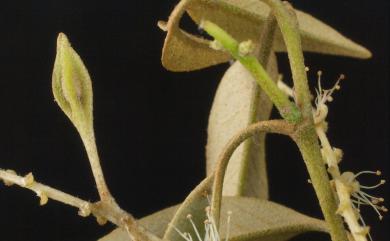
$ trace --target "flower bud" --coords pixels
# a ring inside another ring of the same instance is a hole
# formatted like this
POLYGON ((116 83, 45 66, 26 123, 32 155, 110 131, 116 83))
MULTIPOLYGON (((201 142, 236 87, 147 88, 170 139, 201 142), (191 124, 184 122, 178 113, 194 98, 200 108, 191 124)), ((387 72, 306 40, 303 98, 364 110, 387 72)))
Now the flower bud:
POLYGON ((57 52, 52 77, 52 83, 53 93, 56 101, 60 107, 78 129, 86 127, 80 124, 92 125, 92 85, 90 77, 87 70, 80 57, 72 47, 68 39, 64 33, 59 33, 57 40, 57 52))

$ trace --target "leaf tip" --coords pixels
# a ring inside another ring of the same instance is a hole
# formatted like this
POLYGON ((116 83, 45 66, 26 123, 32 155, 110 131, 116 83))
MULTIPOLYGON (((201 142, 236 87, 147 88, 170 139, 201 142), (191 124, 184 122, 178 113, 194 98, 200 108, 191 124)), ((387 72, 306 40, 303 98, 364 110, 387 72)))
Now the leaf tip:
POLYGON ((373 55, 371 51, 363 47, 362 46, 361 57, 363 59, 368 59, 372 58, 373 55))
POLYGON ((160 20, 157 22, 157 26, 163 31, 166 32, 168 31, 167 26, 167 22, 160 20))

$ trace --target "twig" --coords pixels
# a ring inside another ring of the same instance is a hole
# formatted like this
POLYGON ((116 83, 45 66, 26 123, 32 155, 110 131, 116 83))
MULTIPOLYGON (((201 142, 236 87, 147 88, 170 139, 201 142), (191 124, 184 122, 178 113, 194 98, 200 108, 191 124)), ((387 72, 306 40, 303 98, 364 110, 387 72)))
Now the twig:
POLYGON ((251 125, 241 131, 232 138, 230 140, 226 146, 218 159, 213 186, 212 198, 211 205, 211 212, 214 219, 217 227, 219 226, 220 214, 220 210, 222 198, 222 194, 223 184, 225 174, 227 166, 232 155, 238 146, 247 139, 258 133, 262 132, 275 133, 287 135, 291 135, 294 131, 294 125, 284 120, 270 120, 268 121, 262 121, 251 125))
MULTIPOLYGON (((242 164, 239 173, 238 195, 246 196, 250 196, 254 195, 249 191, 253 188, 248 186, 248 180, 250 177, 250 168, 252 164, 261 167, 258 174, 259 176, 259 184, 261 187, 256 197, 263 199, 269 199, 269 194, 268 181, 266 168, 265 143, 266 133, 260 133, 256 138, 257 141, 249 140, 244 143, 242 164), (251 158, 251 149, 257 144, 258 152, 258 158, 251 158)), ((264 66, 270 67, 273 63, 272 58, 270 62, 270 57, 273 52, 273 45, 275 38, 275 34, 277 27, 277 23, 275 17, 270 13, 265 22, 259 39, 259 43, 254 51, 254 55, 258 58, 259 62, 264 66)), ((273 106, 273 103, 259 85, 254 85, 253 96, 251 97, 249 125, 258 121, 269 120, 273 106), (259 109, 259 105, 261 105, 261 110, 259 109)))
POLYGON ((59 190, 35 181, 31 172, 25 176, 19 176, 13 171, 0 169, 0 179, 8 186, 15 184, 23 188, 29 189, 37 194, 40 198, 40 204, 45 205, 49 199, 55 200, 79 209, 78 215, 86 217, 91 214, 95 216, 100 224, 104 224, 105 219, 116 225, 127 230, 132 240, 137 241, 159 241, 159 239, 151 233, 147 231, 144 227, 140 226, 132 215, 123 210, 115 203, 98 202, 92 203, 66 193, 59 190))

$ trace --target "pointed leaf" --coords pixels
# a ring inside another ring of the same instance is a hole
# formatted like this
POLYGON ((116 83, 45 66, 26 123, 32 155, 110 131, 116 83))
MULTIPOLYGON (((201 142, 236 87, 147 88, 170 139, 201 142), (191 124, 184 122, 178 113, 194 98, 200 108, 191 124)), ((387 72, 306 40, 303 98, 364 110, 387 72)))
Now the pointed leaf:
MULTIPOLYGON (((240 41, 244 41, 250 39, 254 42, 258 43, 263 24, 269 13, 269 7, 264 3, 258 0, 215 0, 211 1, 207 0, 182 0, 177 6, 170 16, 167 27, 168 33, 164 44, 162 58, 163 65, 168 69, 174 71, 189 71, 203 68, 227 61, 230 59, 224 52, 219 52, 209 48, 209 41, 203 39, 187 33, 179 28, 180 19, 186 9, 195 22, 199 24, 202 19, 210 20, 228 32, 236 39, 240 41)), ((301 11, 297 10, 296 11, 301 30, 303 50, 312 52, 353 57, 358 58, 367 58, 371 57, 371 53, 365 48, 355 43, 324 23, 310 15, 301 11)), ((285 51, 285 46, 280 31, 276 33, 276 39, 274 47, 277 52, 285 51)))
MULTIPOLYGON (((298 234, 309 231, 316 231, 327 232, 327 226, 325 222, 320 220, 309 217, 281 205, 268 201, 254 198, 234 197, 226 197, 222 200, 221 219, 221 236, 224 237, 226 233, 227 215, 230 210, 232 214, 229 240, 254 241, 254 240, 281 241, 286 240, 298 234)), ((213 180, 213 176, 209 176, 196 187, 186 199, 177 211, 166 231, 163 240, 178 241, 184 241, 174 228, 175 227, 182 232, 187 232, 195 239, 196 235, 191 224, 187 218, 188 213, 192 215, 192 219, 198 228, 199 232, 204 233, 204 221, 206 220, 205 209, 208 204, 207 198, 204 196, 205 192, 210 193, 213 180)))
MULTIPOLYGON (((260 88, 250 73, 237 61, 227 70, 220 83, 215 96, 209 117, 208 130, 208 137, 206 149, 207 172, 209 176, 213 172, 220 154, 227 143, 236 133, 253 123, 262 120, 268 120, 271 113, 272 104, 268 97, 260 88)), ((229 162, 224 183, 223 195, 227 196, 235 196, 240 195, 256 197, 264 199, 268 199, 268 186, 265 153, 265 134, 260 134, 253 138, 246 141, 239 147, 235 151, 229 162)), ((271 77, 276 81, 278 77, 277 61, 275 54, 272 54, 267 69, 271 77)))
MULTIPOLYGON (((229 240, 242 241, 253 241, 257 240, 266 241, 284 241, 302 233, 311 231, 328 232, 327 225, 324 221, 309 217, 283 206, 269 201, 252 198, 238 197, 224 197, 223 202, 221 216, 221 240, 225 239, 227 225, 226 221, 228 211, 232 212, 230 224, 230 229, 229 240)), ((163 227, 172 216, 175 211, 177 206, 175 206, 156 213, 144 219, 149 219, 147 224, 142 218, 141 223, 146 224, 145 228, 152 230, 151 226, 147 226, 153 224, 159 227, 157 236, 159 236, 163 227)), ((112 232, 98 241, 131 241, 125 231, 121 229, 117 229, 112 232)), ((183 232, 189 232, 193 235, 192 227, 183 212, 183 219, 179 222, 175 222, 176 227, 183 232)), ((185 241, 182 237, 178 236, 175 230, 170 229, 164 240, 177 241, 185 241)), ((203 226, 201 221, 198 227, 203 226)), ((191 204, 196 206, 199 204, 193 203, 191 204)), ((203 204, 198 205, 203 207, 203 204)), ((196 236, 191 236, 195 239, 196 236)))
POLYGON ((189 0, 182 0, 175 8, 171 14, 167 23, 160 21, 158 24, 163 31, 167 31, 167 35, 164 44, 162 52, 162 63, 165 68, 174 71, 186 71, 204 68, 210 65, 215 65, 229 60, 230 56, 226 53, 214 50, 209 47, 209 41, 186 32, 179 28, 179 23, 182 16, 184 14, 186 5, 191 1, 189 0))
MULTIPOLYGON (((156 227, 154 230, 158 231, 155 234, 159 237, 163 236, 162 238, 165 240, 181 240, 181 238, 174 229, 173 227, 182 227, 188 229, 192 226, 191 225, 186 218, 187 214, 192 214, 194 222, 201 223, 205 220, 205 214, 204 209, 208 204, 207 197, 206 199, 205 193, 210 193, 213 180, 213 176, 210 176, 205 179, 189 194, 184 202, 180 205, 178 205, 173 208, 164 209, 162 216, 158 213, 151 215, 147 223, 143 223, 148 230, 154 233, 150 226, 153 222, 156 227), (160 235, 163 229, 166 230, 164 235, 160 235), (174 209, 176 210, 174 214, 170 213, 174 209), (171 227, 168 223, 172 223, 171 227)), ((129 240, 127 233, 121 229, 117 229, 99 241, 117 241, 122 240, 124 241, 129 240)), ((193 235, 195 234, 191 232, 193 235)))

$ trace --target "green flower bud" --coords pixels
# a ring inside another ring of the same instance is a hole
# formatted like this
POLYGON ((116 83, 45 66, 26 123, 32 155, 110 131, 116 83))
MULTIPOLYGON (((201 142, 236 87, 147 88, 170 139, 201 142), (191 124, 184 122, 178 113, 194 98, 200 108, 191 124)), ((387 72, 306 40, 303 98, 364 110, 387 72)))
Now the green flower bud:
POLYGON ((72 47, 68 39, 64 33, 59 33, 57 40, 57 52, 52 77, 52 83, 53 93, 56 101, 60 107, 73 123, 79 131, 87 127, 92 127, 93 115, 92 117, 93 102, 92 83, 88 72, 80 57, 72 47))

